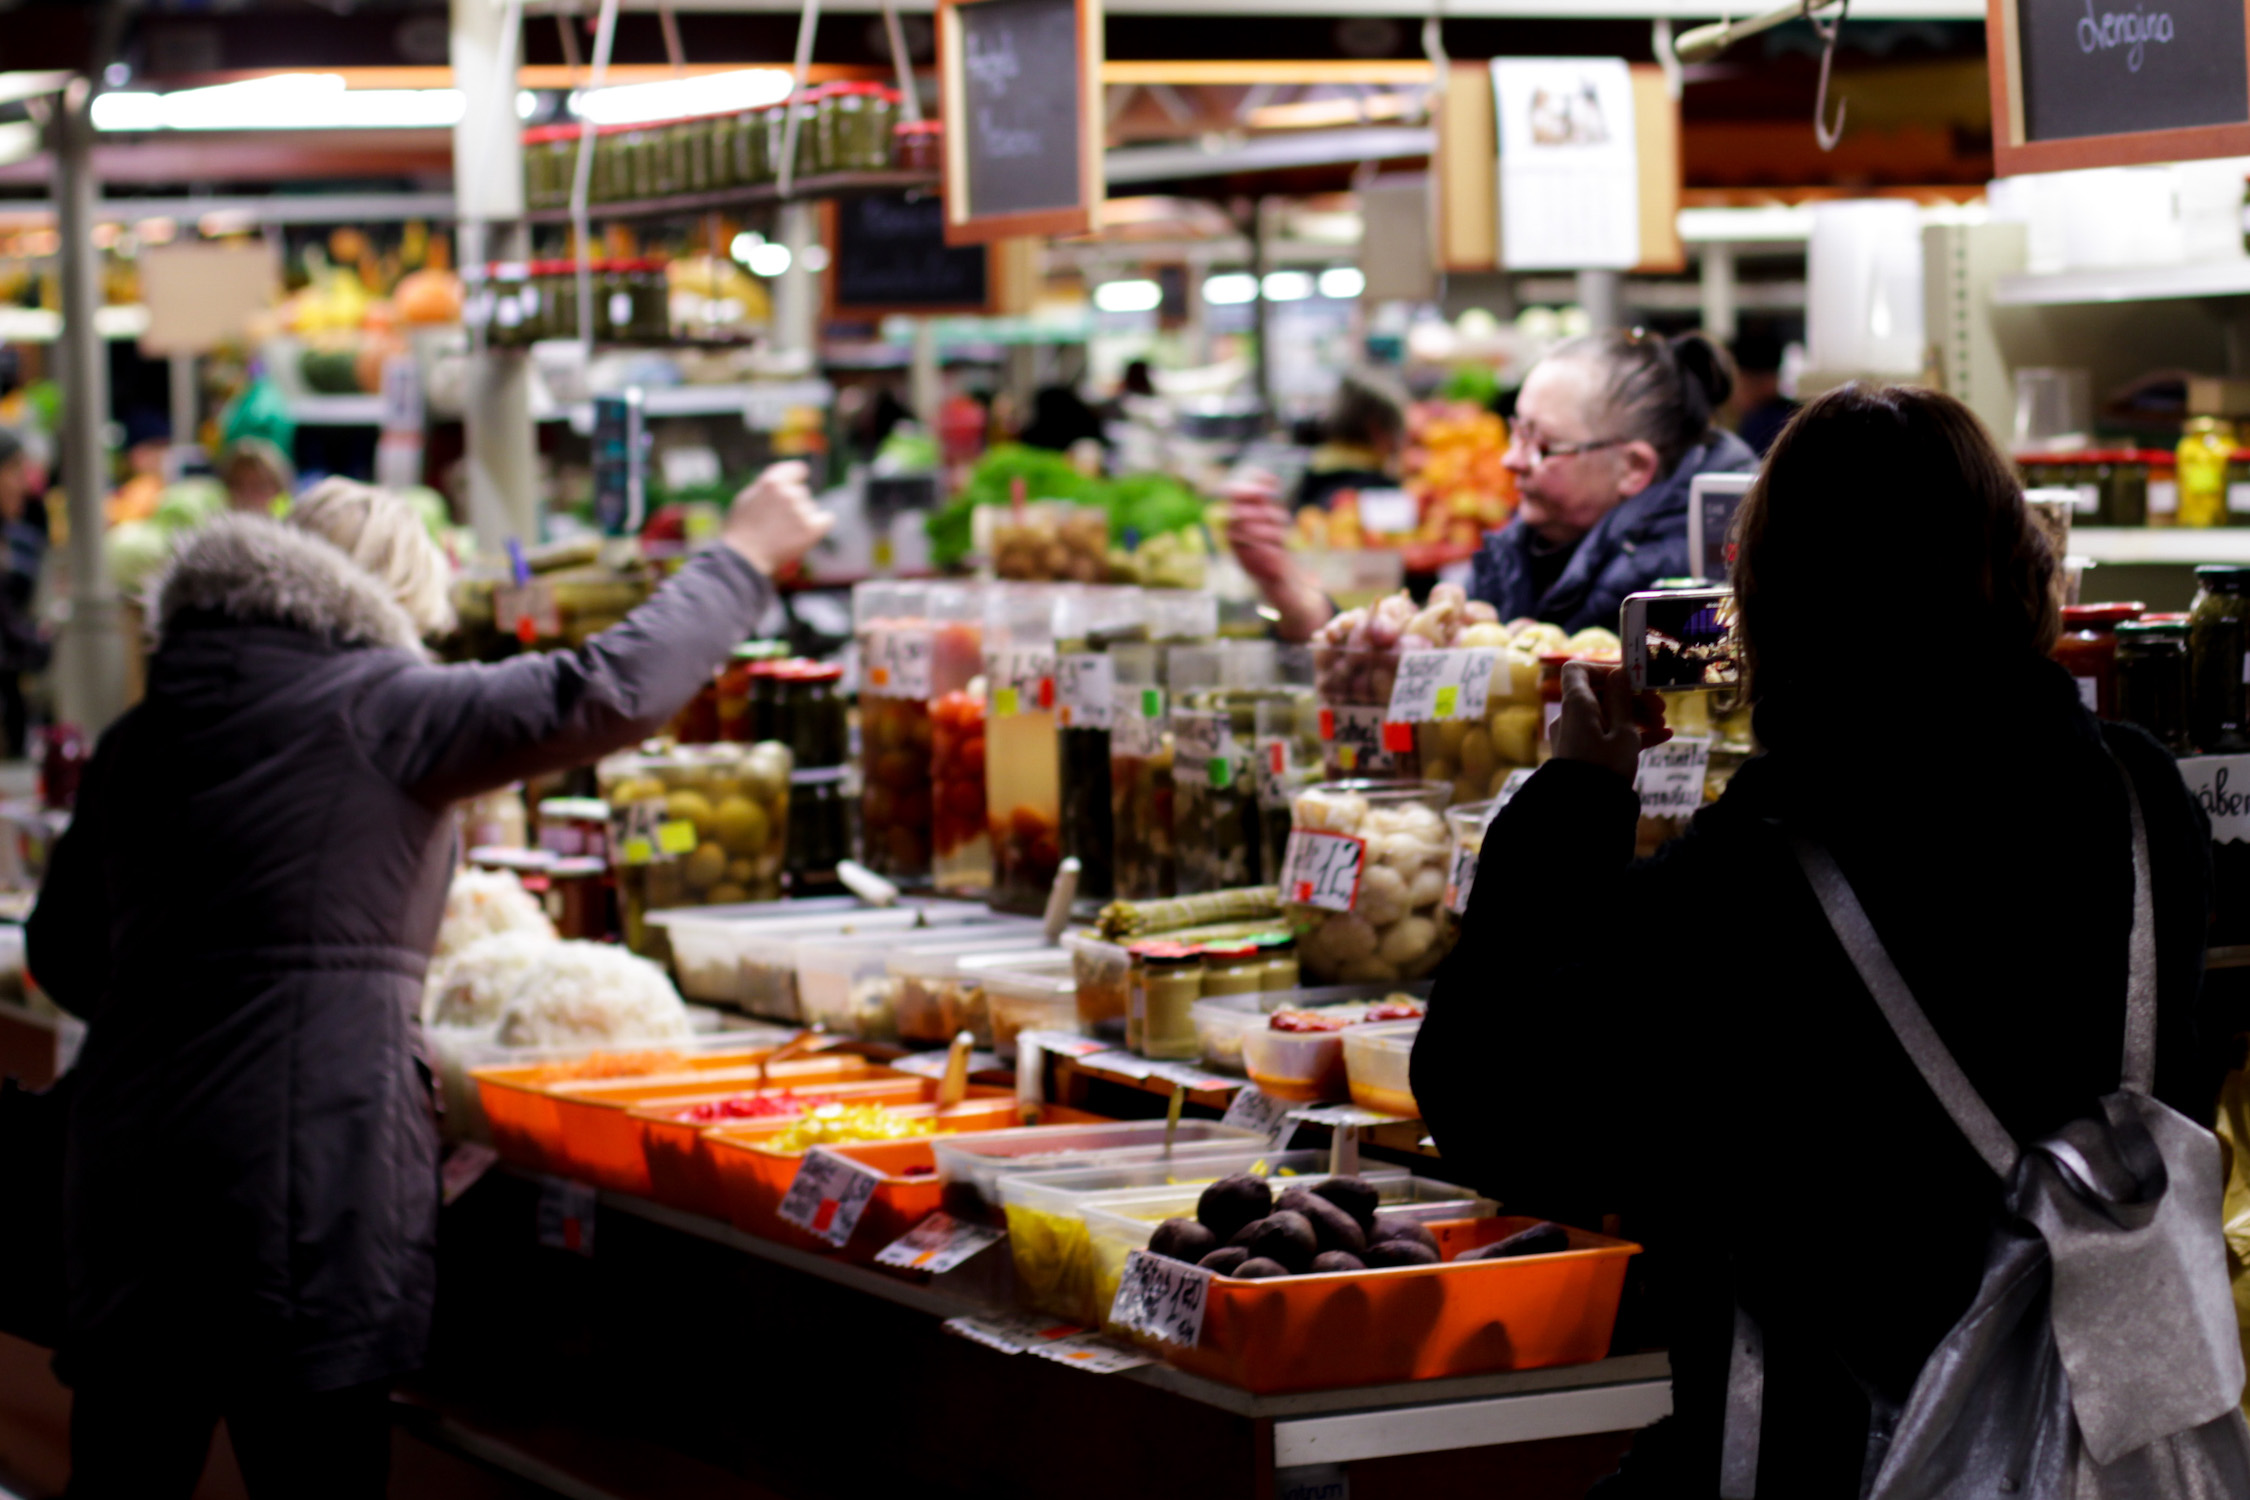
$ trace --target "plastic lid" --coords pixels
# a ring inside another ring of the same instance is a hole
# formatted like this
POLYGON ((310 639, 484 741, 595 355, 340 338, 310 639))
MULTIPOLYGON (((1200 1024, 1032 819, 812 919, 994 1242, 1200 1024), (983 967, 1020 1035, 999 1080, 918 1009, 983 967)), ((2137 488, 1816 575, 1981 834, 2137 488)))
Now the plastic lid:
POLYGON ((942 121, 934 119, 925 119, 917 121, 903 121, 893 126, 894 134, 903 135, 936 135, 942 133, 942 121))
POLYGON ((833 96, 874 96, 889 92, 883 84, 877 81, 861 80, 844 80, 824 85, 824 91, 833 96))
POLYGON ((2106 602, 2066 606, 2062 608, 2063 622, 2067 628, 2113 628, 2118 625, 2139 618, 2145 611, 2145 605, 2138 602, 2106 602))
POLYGON ((2195 571, 2199 584, 2206 587, 2214 587, 2227 592, 2239 592, 2250 588, 2250 566, 2214 564, 2198 566, 2195 571))
POLYGON ((557 858, 547 868, 550 875, 558 877, 599 877, 607 874, 608 864, 602 859, 590 857, 557 858))
POLYGON ((557 797, 540 800, 537 806, 538 816, 544 820, 588 819, 607 821, 610 814, 609 804, 599 798, 573 797, 557 797))
POLYGON ((1262 951, 1256 943, 1245 943, 1238 945, 1229 943, 1201 945, 1199 952, 1208 960, 1232 962, 1260 958, 1262 951))
POLYGON ((2115 628, 2120 639, 2185 641, 2189 627, 2188 621, 2183 618, 2146 618, 2122 623, 2115 628))
POLYGON ((556 124, 527 129, 522 134, 523 144, 536 144, 576 137, 579 133, 580 127, 574 124, 556 124))

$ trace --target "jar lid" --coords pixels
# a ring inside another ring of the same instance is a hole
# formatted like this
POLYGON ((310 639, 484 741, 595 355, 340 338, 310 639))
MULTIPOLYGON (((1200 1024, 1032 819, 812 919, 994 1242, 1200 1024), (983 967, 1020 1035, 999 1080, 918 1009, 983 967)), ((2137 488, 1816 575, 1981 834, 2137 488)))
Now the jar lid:
POLYGON ((788 681, 810 683, 840 681, 844 675, 841 664, 830 664, 801 660, 779 662, 777 675, 788 681))
POLYGON ((2138 602, 2106 602, 2064 606, 2061 612, 2066 628, 2113 628, 2118 625, 2139 618, 2145 610, 2145 605, 2138 602))
POLYGON ((1200 950, 1191 946, 1168 940, 1152 940, 1145 942, 1129 945, 1127 951, 1136 956, 1155 962, 1182 962, 1198 958, 1200 950))
POLYGON ((1199 951, 1205 959, 1232 962, 1255 959, 1261 956, 1261 949, 1254 943, 1215 943, 1201 946, 1199 951))
POLYGON ((2228 592, 2241 592, 2250 589, 2250 566, 2219 564, 2197 566, 2195 572, 2200 586, 2228 592))
POLYGON ((588 819, 606 821, 610 814, 610 806, 600 798, 572 797, 554 797, 540 800, 537 807, 538 816, 543 820, 588 819))
POLYGON ((844 80, 830 83, 824 86, 824 91, 831 96, 875 96, 886 92, 885 86, 878 81, 860 80, 844 80))
POLYGON ((557 124, 531 128, 522 133, 523 144, 538 144, 575 137, 579 132, 580 127, 574 124, 557 124))
POLYGON ((926 135, 936 136, 942 132, 942 121, 934 119, 900 122, 893 127, 894 134, 915 136, 926 135))
POLYGON ((2128 641, 2148 642, 2174 641, 2184 643, 2188 632, 2188 622, 2183 618, 2146 618, 2136 621, 2123 622, 2115 629, 2121 643, 2128 641))
POLYGON ((608 867, 603 859, 591 857, 570 857, 556 859, 547 869, 551 876, 562 878, 600 877, 606 875, 608 867))

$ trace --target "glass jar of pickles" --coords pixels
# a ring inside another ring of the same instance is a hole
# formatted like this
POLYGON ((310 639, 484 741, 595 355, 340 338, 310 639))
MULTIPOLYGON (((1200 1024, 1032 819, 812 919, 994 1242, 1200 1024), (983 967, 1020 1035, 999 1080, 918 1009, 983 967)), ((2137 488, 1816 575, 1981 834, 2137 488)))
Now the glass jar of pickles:
POLYGON ((1200 1041, 1191 1017, 1192 1007, 1203 995, 1204 959, 1196 946, 1154 939, 1129 948, 1133 956, 1126 1030, 1128 1047, 1151 1059, 1185 1059, 1200 1056, 1200 1041))
POLYGON ((1452 788, 1444 782, 1360 779, 1319 784, 1298 795, 1290 854, 1285 864, 1282 894, 1301 923, 1309 924, 1298 949, 1303 972, 1314 983, 1390 983, 1426 977, 1444 956, 1448 935, 1438 921, 1452 859, 1452 846, 1442 812, 1452 788))
POLYGON ((2180 499, 2179 473, 2176 453, 2164 450, 2142 450, 2138 456, 2146 469, 2145 523, 2151 527, 2178 525, 2180 499))
POLYGON ((715 698, 716 739, 745 744, 769 736, 759 735, 752 707, 757 666, 761 663, 788 657, 787 643, 779 640, 759 640, 744 643, 733 650, 728 666, 721 671, 717 680, 715 698))
POLYGON ((1110 746, 1112 806, 1114 894, 1122 900, 1166 898, 1177 893, 1174 829, 1174 761, 1166 690, 1162 684, 1162 647, 1151 644, 1116 647, 1110 654, 1115 686, 1110 746))
POLYGON ((1440 917, 1448 948, 1457 937, 1476 881, 1481 852, 1487 831, 1500 806, 1498 797, 1449 807, 1445 813, 1451 853, 1440 917))
POLYGON ((2188 715, 2189 653, 2188 622, 2180 619, 2121 622, 2115 629, 2117 718, 2140 726, 2176 755, 2192 754, 2188 715))
POLYGON ((977 684, 982 670, 983 616, 980 590, 974 585, 932 584, 927 600, 928 615, 934 626, 930 712, 932 736, 931 769, 933 797, 932 872, 937 889, 950 893, 973 893, 988 890, 992 879, 992 854, 986 802, 986 702, 977 684))
POLYGON ((1185 895, 1268 883, 1263 871, 1263 833, 1256 782, 1250 762, 1256 736, 1258 706, 1262 701, 1287 700, 1288 691, 1277 684, 1278 667, 1274 645, 1267 642, 1231 642, 1173 649, 1170 662, 1174 756, 1174 839, 1179 893, 1185 895))
POLYGON ((943 159, 942 125, 938 120, 901 122, 893 128, 892 166, 901 172, 936 173, 941 172, 943 159))
POLYGON ((891 140, 898 109, 898 94, 878 82, 834 82, 819 92, 817 169, 822 173, 887 170, 890 163, 891 140))
POLYGON ((1137 589, 1098 587, 1065 593, 1058 606, 1055 698, 1060 746, 1060 794, 1063 853, 1080 861, 1078 893, 1088 899, 1107 900, 1114 890, 1111 750, 1116 698, 1114 669, 1107 652, 1145 634, 1142 597, 1137 589))
POLYGON ((601 339, 608 342, 660 343, 669 340, 669 288, 664 262, 653 258, 600 262, 595 287, 595 311, 601 339))
POLYGON ((2197 751, 2208 755, 2250 752, 2250 702, 2246 702, 2246 684, 2250 684, 2250 566, 2208 565, 2197 568, 2198 591, 2189 615, 2190 727, 2197 751))
POLYGON ((2178 525, 2206 529, 2228 523, 2227 467, 2236 437, 2232 424, 2215 417, 2195 417, 2187 423, 2176 451, 2179 489, 2178 525))
POLYGON ((719 744, 625 753, 603 760, 596 777, 614 824, 613 845, 626 941, 637 952, 651 954, 661 933, 645 924, 646 912, 682 906, 779 899, 789 828, 791 763, 786 745, 765 743, 750 746, 719 744))
POLYGON ((996 907, 1043 911, 1061 859, 1060 751, 1054 702, 1056 590, 1042 587, 994 588, 986 594, 985 657, 987 726, 986 799, 993 853, 992 901, 996 907))
POLYGON ((917 882, 929 879, 933 807, 931 693, 934 630, 926 615, 927 586, 909 582, 871 581, 854 589, 855 634, 860 657, 861 860, 890 879, 917 882))
POLYGON ((2086 708, 2105 720, 2118 717, 2115 674, 2117 650, 2116 627, 2143 615, 2146 606, 2137 603, 2106 603, 2066 606, 2062 611, 2064 630, 2052 654, 2073 677, 2086 708))
MULTIPOLYGON (((1308 682, 1290 683, 1255 705, 1252 769, 1258 795, 1260 826, 1260 882, 1277 883, 1291 825, 1291 810, 1296 794, 1324 778, 1317 698, 1308 682)), ((1284 676, 1291 675, 1285 662, 1284 676)))
MULTIPOLYGON (((759 665, 754 671, 755 686, 771 685, 772 707, 770 722, 758 726, 758 738, 787 742, 798 770, 840 767, 848 760, 848 707, 842 693, 842 666, 800 659, 788 659, 759 665)), ((754 690, 753 716, 762 703, 754 690)))

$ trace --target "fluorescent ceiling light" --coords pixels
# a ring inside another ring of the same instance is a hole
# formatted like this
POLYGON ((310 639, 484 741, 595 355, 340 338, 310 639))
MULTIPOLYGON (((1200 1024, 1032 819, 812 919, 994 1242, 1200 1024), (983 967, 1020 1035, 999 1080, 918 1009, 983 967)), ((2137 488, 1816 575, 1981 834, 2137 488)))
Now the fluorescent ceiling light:
POLYGON ((1312 295, 1314 288, 1314 278, 1304 271, 1282 270, 1267 273, 1263 281, 1263 294, 1267 301, 1284 302, 1304 299, 1312 295))
POLYGON ((349 89, 343 76, 334 74, 286 74, 222 85, 164 93, 116 91, 96 95, 91 111, 98 130, 113 132, 174 130, 185 131, 447 128, 461 120, 466 104, 459 89, 349 89))
POLYGON ((1247 273, 1226 273, 1208 277, 1203 284, 1203 296, 1206 303, 1214 305, 1232 305, 1248 303, 1256 297, 1259 285, 1256 277, 1247 273))
POLYGON ((1156 281, 1142 279, 1107 282, 1096 287, 1093 294, 1094 305, 1104 313, 1135 313, 1153 311, 1162 305, 1162 289, 1156 281))
POLYGON ((787 245, 768 242, 752 246, 744 262, 752 273, 764 277, 777 277, 786 272, 791 265, 791 255, 787 245))
POLYGON ((1318 281, 1318 290, 1323 297, 1340 300, 1349 300, 1359 297, 1365 289, 1365 275, 1356 267, 1342 266, 1330 268, 1321 272, 1318 281))
POLYGON ((27 160, 39 153, 42 148, 41 130, 31 121, 0 122, 0 165, 9 165, 27 160))
POLYGON ((568 103, 573 114, 601 125, 638 123, 757 108, 782 101, 792 92, 793 74, 780 68, 752 68, 637 84, 623 85, 573 94, 568 103))

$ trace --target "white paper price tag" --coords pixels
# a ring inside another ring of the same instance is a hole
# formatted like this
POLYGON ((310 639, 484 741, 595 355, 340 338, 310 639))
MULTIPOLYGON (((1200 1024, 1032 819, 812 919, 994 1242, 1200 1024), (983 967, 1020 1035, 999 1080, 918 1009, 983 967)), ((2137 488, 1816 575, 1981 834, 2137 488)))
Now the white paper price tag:
POLYGON ((1296 1108, 1291 1117, 1300 1122, 1332 1127, 1352 1127, 1357 1128, 1394 1123, 1409 1118, 1368 1110, 1355 1105, 1341 1104, 1296 1108))
POLYGON ((1408 535, 1417 531, 1420 520, 1420 509, 1414 495, 1393 487, 1361 490, 1357 498, 1361 531, 1373 535, 1408 535))
POLYGON ((1710 749, 1710 738, 1677 736, 1655 749, 1643 752, 1635 785, 1641 801, 1641 816, 1673 818, 1690 816, 1703 806, 1705 777, 1710 749))
POLYGON ((1240 1080, 1212 1073, 1185 1063, 1172 1061, 1153 1061, 1147 1064, 1147 1077, 1161 1079, 1197 1092, 1231 1090, 1240 1086, 1240 1080))
MULTIPOLYGON (((888 1065, 898 1071, 928 1078, 942 1078, 949 1063, 950 1051, 939 1050, 916 1053, 895 1059, 888 1065)), ((997 1053, 986 1051, 972 1051, 969 1056, 969 1070, 972 1074, 997 1070, 1002 1066, 997 1053)))
POLYGON ((1004 1237, 1003 1230, 960 1220, 943 1212, 935 1212, 875 1256, 878 1264, 939 1274, 951 1270, 1004 1237))
POLYGON ((1110 1322, 1131 1331, 1164 1341, 1193 1347, 1199 1343, 1213 1272, 1141 1250, 1131 1251, 1110 1312, 1110 1322))
POLYGON ((2214 842, 2250 842, 2250 755, 2188 756, 2177 761, 2184 782, 2208 817, 2214 842))
POLYGON ((1449 870, 1444 898, 1447 909, 1457 915, 1465 913, 1472 893, 1480 857, 1480 846, 1457 842, 1449 870))
POLYGON ((1175 710, 1170 718, 1175 747, 1174 774, 1176 780, 1223 789, 1233 784, 1237 774, 1237 749, 1231 733, 1229 716, 1223 713, 1193 710, 1175 710))
POLYGON ((1112 756, 1149 757, 1161 753, 1167 720, 1167 704, 1164 689, 1143 685, 1119 685, 1113 689, 1112 732, 1112 756))
POLYGON ((1098 1333, 1088 1332, 1028 1346, 1025 1351, 1035 1357, 1054 1361, 1085 1372, 1099 1374, 1114 1373, 1155 1363, 1154 1355, 1121 1344, 1098 1333))
POLYGON ((1151 1076, 1153 1064, 1131 1052, 1119 1050, 1108 1050, 1085 1055, 1079 1059, 1082 1067, 1138 1081, 1144 1080, 1151 1076))
POLYGON ((1462 719, 1481 720, 1486 712, 1492 674, 1501 652, 1491 649, 1410 652, 1401 656, 1386 717, 1394 723, 1414 723, 1462 719))
POLYGON ((1354 836, 1309 830, 1295 830, 1290 834, 1284 858, 1280 888, 1284 900, 1325 910, 1348 911, 1355 907, 1365 852, 1365 841, 1354 836))
POLYGON ((381 430, 386 433, 412 433, 420 437, 426 425, 423 392, 418 363, 410 356, 396 355, 384 359, 380 379, 381 407, 381 430))
POLYGON ((1056 668, 1056 707, 1060 727, 1105 731, 1112 728, 1116 706, 1115 699, 1114 664, 1105 653, 1060 655, 1056 668))
POLYGON ((989 1312, 978 1316, 950 1318, 941 1325, 943 1331, 972 1341, 1006 1354, 1017 1354, 1042 1344, 1078 1335, 1086 1331, 1078 1324, 1061 1323, 1038 1313, 989 1312))
POLYGON ((1498 814, 1528 783, 1537 770, 1533 767, 1519 767, 1509 774, 1496 797, 1492 815, 1495 819, 1498 814))
POLYGON ((1048 1030, 1025 1031, 1018 1034, 1018 1051, 1028 1046, 1035 1046, 1041 1050, 1075 1058, 1083 1058, 1109 1050, 1108 1043, 1074 1033, 1048 1030))
POLYGON ((1375 774, 1395 769, 1396 758, 1385 746, 1384 722, 1385 709, 1370 705, 1338 705, 1320 710, 1321 738, 1332 747, 1334 760, 1347 774, 1375 774))
POLYGON ((561 635, 560 611, 552 586, 541 578, 524 585, 497 585, 493 591, 495 623, 502 634, 521 636, 527 625, 534 639, 552 638, 561 635))
POLYGON ((593 1255, 598 1193, 591 1185, 563 1178, 547 1177, 541 1180, 536 1213, 537 1239, 542 1246, 563 1249, 589 1257, 593 1255))
POLYGON ((1247 1084, 1239 1090, 1222 1119, 1222 1124, 1230 1127, 1255 1131, 1265 1135, 1268 1150, 1284 1150, 1293 1136, 1298 1122, 1291 1117, 1292 1103, 1264 1093, 1256 1084, 1247 1084))
POLYGON ((933 695, 934 633, 924 629, 880 630, 869 634, 864 665, 867 692, 878 697, 926 700, 933 695))
POLYGON ((805 1156, 778 1210, 780 1217, 837 1247, 848 1242, 881 1179, 871 1169, 816 1145, 805 1156))
POLYGON ((1055 704, 1056 657, 1052 651, 1038 648, 1009 648, 986 653, 984 663, 990 716, 1001 718, 1052 710, 1055 704))
POLYGON ((1297 768, 1293 763, 1292 740, 1283 736, 1260 736, 1255 740, 1252 762, 1260 805, 1269 809, 1287 806, 1297 788, 1292 778, 1297 768))

